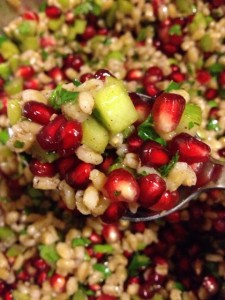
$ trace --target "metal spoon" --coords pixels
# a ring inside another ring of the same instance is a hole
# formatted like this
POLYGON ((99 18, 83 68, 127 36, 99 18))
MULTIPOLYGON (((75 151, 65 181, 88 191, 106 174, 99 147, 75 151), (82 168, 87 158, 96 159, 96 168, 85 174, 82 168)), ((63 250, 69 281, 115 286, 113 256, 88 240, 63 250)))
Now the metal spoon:
MULTIPOLYGON (((152 211, 149 209, 139 208, 135 214, 129 211, 123 216, 123 220, 124 219, 135 222, 145 221, 149 221, 158 219, 168 215, 182 208, 186 205, 192 200, 198 197, 198 195, 211 189, 225 189, 225 163, 214 159, 210 158, 209 162, 205 163, 205 166, 209 172, 213 169, 213 175, 210 181, 204 184, 199 187, 195 186, 191 187, 187 187, 181 186, 178 190, 180 197, 180 202, 176 206, 171 209, 159 212, 152 211)), ((142 94, 138 94, 142 99, 144 101, 148 101, 152 103, 153 99, 147 96, 142 94)))

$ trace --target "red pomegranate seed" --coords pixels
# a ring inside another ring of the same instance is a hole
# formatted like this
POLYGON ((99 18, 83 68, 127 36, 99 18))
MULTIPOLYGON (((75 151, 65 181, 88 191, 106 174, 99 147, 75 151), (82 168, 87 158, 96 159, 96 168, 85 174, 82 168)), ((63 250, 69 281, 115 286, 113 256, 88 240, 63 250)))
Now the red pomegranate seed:
POLYGON ((225 147, 223 148, 222 148, 218 150, 218 154, 222 157, 225 158, 225 147))
POLYGON ((29 20, 39 21, 39 17, 37 13, 33 11, 25 11, 22 16, 24 18, 22 19, 29 20))
POLYGON ((77 71, 79 72, 81 67, 82 65, 83 67, 84 62, 83 58, 80 55, 76 54, 68 54, 64 59, 63 64, 64 68, 72 68, 77 71))
POLYGON ((110 167, 114 162, 116 158, 116 157, 113 153, 112 155, 110 154, 106 156, 101 164, 98 166, 100 171, 106 174, 110 171, 109 170, 110 167))
POLYGON ((110 295, 104 294, 102 294, 102 295, 96 298, 96 300, 116 300, 119 298, 110 295))
POLYGON ((163 93, 157 97, 153 105, 152 112, 153 121, 155 126, 156 130, 167 133, 172 131, 176 129, 177 125, 178 125, 185 107, 185 99, 181 96, 177 94, 169 93, 163 93))
POLYGON ((125 169, 120 168, 115 170, 114 170, 109 174, 105 184, 104 187, 106 195, 112 202, 115 201, 121 201, 128 202, 128 203, 137 201, 137 200, 139 196, 139 187, 137 182, 133 175, 125 169))
POLYGON ((48 18, 53 19, 57 19, 61 16, 62 12, 58 7, 51 5, 53 6, 47 6, 45 10, 45 12, 48 18))
POLYGON ((108 35, 109 31, 107 28, 101 28, 97 30, 97 35, 104 35, 102 36, 108 35))
POLYGON ((175 64, 173 64, 169 67, 171 67, 171 71, 174 72, 179 72, 180 70, 179 66, 175 64))
POLYGON ((8 98, 4 92, 0 92, 0 105, 1 109, 0 110, 0 114, 6 114, 7 112, 7 106, 8 98))
POLYGON ((157 18, 159 10, 162 5, 164 4, 164 0, 152 0, 152 3, 151 1, 154 13, 154 14, 157 18))
POLYGON ((36 268, 41 271, 47 271, 49 270, 49 266, 46 262, 46 261, 39 257, 35 258, 32 262, 32 263, 34 266, 36 268))
POLYGON ((3 63, 5 60, 1 54, 0 55, 0 63, 3 63))
POLYGON ((43 149, 47 151, 57 151, 59 147, 58 141, 56 138, 57 133, 59 129, 66 121, 65 117, 61 115, 59 116, 57 116, 54 120, 50 121, 47 125, 43 126, 43 127, 37 135, 36 137, 38 142, 43 149))
POLYGON ((141 80, 143 76, 143 72, 142 69, 131 69, 127 71, 126 78, 127 81, 139 81, 141 80))
POLYGON ((154 297, 155 292, 153 286, 148 284, 149 283, 143 283, 145 284, 141 284, 139 287, 138 294, 140 298, 141 296, 141 299, 152 299, 153 295, 154 297))
POLYGON ((150 141, 145 141, 142 145, 140 151, 140 157, 142 164, 142 165, 146 165, 152 167, 159 167, 166 164, 170 161, 169 153, 168 150, 158 143, 154 141, 148 140, 150 141))
POLYGON ((13 296, 12 292, 8 291, 7 291, 4 296, 4 300, 13 300, 13 296))
POLYGON ((166 220, 171 223, 175 223, 180 222, 181 218, 181 216, 180 211, 176 211, 170 214, 165 217, 166 220))
POLYGON ((60 177, 64 179, 67 173, 76 166, 79 162, 78 158, 74 155, 67 157, 63 157, 55 161, 56 168, 60 175, 60 177))
POLYGON ((178 204, 178 203, 180 199, 178 191, 170 192, 166 191, 154 205, 150 207, 151 210, 158 211, 168 210, 171 209, 178 204))
POLYGON ((72 170, 69 171, 66 175, 65 179, 68 184, 73 187, 77 189, 81 189, 86 188, 90 181, 89 178, 91 170, 95 167, 91 164, 83 162, 81 162, 72 170))
POLYGON ((93 245, 94 244, 101 244, 103 243, 103 239, 101 235, 97 234, 96 232, 92 232, 89 238, 93 245))
POLYGON ((185 81, 186 77, 185 74, 184 74, 179 71, 175 72, 174 72, 168 77, 173 81, 174 81, 178 83, 180 83, 184 81, 185 81))
POLYGON ((88 80, 95 78, 93 77, 95 76, 91 73, 85 73, 81 75, 80 78, 80 82, 84 83, 85 82, 88 80))
POLYGON ((210 147, 206 144, 194 137, 186 133, 181 133, 173 138, 170 142, 169 144, 169 148, 170 152, 174 154, 178 153, 179 157, 179 161, 184 162, 186 162, 190 164, 201 162, 205 162, 209 160, 210 151, 211 151, 210 147))
POLYGON ((130 93, 129 95, 133 103, 138 114, 138 119, 135 123, 135 125, 138 125, 144 121, 149 115, 151 111, 152 107, 152 103, 145 101, 143 101, 141 97, 136 93, 130 93))
POLYGON ((49 36, 45 37, 44 36, 40 38, 40 44, 41 48, 43 48, 52 47, 56 45, 56 41, 54 37, 53 36, 49 36))
POLYGON ((196 76, 197 81, 201 84, 207 84, 211 79, 211 74, 206 70, 200 69, 202 70, 198 70, 196 76))
POLYGON ((157 202, 161 196, 166 190, 166 184, 165 182, 159 175, 155 174, 148 174, 150 175, 142 176, 139 180, 140 194, 138 202, 139 202, 141 206, 148 208, 157 202))
POLYGON ((52 177, 56 174, 56 170, 55 169, 54 164, 46 162, 42 162, 36 159, 31 161, 29 166, 31 171, 34 176, 48 177, 52 177))
POLYGON ((48 273, 46 271, 42 271, 38 273, 36 277, 36 281, 39 286, 43 286, 41 285, 46 281, 48 277, 48 273))
POLYGON ((115 203, 111 203, 104 213, 101 216, 101 218, 104 223, 108 223, 108 224, 117 222, 124 214, 126 210, 125 205, 121 202, 113 202, 115 203))
POLYGON ((112 243, 120 241, 121 237, 121 233, 118 227, 118 224, 104 224, 103 227, 102 234, 107 243, 112 243))
POLYGON ((81 34, 81 36, 82 40, 86 41, 90 39, 96 35, 97 33, 95 28, 93 27, 95 26, 89 25, 88 26, 87 25, 83 34, 81 34))
POLYGON ((62 293, 65 289, 66 283, 66 279, 62 276, 56 273, 54 274, 50 277, 50 283, 54 291, 58 293, 62 293))
POLYGON ((214 107, 210 109, 208 116, 209 119, 217 119, 219 116, 219 108, 218 107, 214 107))
POLYGON ((143 141, 140 137, 139 137, 137 133, 136 132, 134 133, 130 136, 129 136, 127 140, 128 148, 129 152, 131 152, 138 153, 140 150, 141 145, 142 147, 143 141))
POLYGON ((166 43, 168 44, 164 44, 162 47, 163 52, 169 56, 170 57, 174 55, 177 51, 177 47, 171 43, 166 43))
POLYGON ((212 100, 216 98, 218 94, 218 91, 217 90, 212 88, 208 88, 205 92, 204 95, 207 100, 212 100))
POLYGON ((203 282, 202 284, 203 286, 207 291, 210 295, 214 295, 218 292, 219 288, 219 284, 217 280, 214 276, 206 276, 203 278, 203 282))
POLYGON ((23 109, 23 116, 37 123, 42 125, 46 125, 50 120, 51 116, 56 112, 53 108, 43 103, 35 101, 29 101, 25 103, 23 109))
POLYGON ((30 278, 30 276, 26 271, 22 270, 18 272, 20 273, 17 274, 17 278, 22 281, 28 281, 30 278))
POLYGON ((64 80, 65 80, 65 75, 63 71, 58 67, 55 67, 53 68, 47 72, 48 76, 50 76, 54 82, 58 83, 64 80))
POLYGON ((65 22, 69 25, 73 25, 75 20, 75 16, 73 12, 74 11, 67 11, 65 14, 65 22))
POLYGON ((147 69, 143 78, 143 85, 146 86, 149 84, 154 84, 162 80, 163 78, 163 74, 162 70, 158 67, 156 66, 152 66, 147 69))
POLYGON ((160 90, 153 84, 149 84, 145 86, 144 87, 144 88, 148 96, 152 97, 156 97, 160 92, 160 90))
POLYGON ((5 80, 0 77, 0 90, 3 90, 5 81, 3 81, 5 80))
POLYGON ((221 86, 224 87, 225 87, 225 71, 223 71, 219 74, 218 79, 218 81, 221 86))
POLYGON ((26 89, 30 89, 39 90, 41 89, 41 86, 39 80, 36 78, 27 78, 24 82, 23 86, 25 90, 26 89))
POLYGON ((115 76, 111 74, 108 70, 104 69, 100 69, 96 71, 94 75, 94 78, 99 79, 104 81, 105 79, 105 77, 110 76, 114 77, 115 76))
POLYGON ((82 137, 82 127, 80 123, 78 121, 74 120, 70 120, 65 122, 64 122, 60 128, 59 129, 56 135, 56 139, 57 143, 61 146, 58 149, 58 153, 63 156, 73 154, 75 150, 80 144, 82 137))
POLYGON ((19 77, 23 77, 21 78, 27 79, 31 78, 34 74, 35 73, 33 67, 29 66, 20 66, 16 72, 16 76, 19 77))
POLYGON ((132 224, 132 231, 137 232, 143 233, 145 231, 146 227, 146 226, 145 222, 135 222, 133 223, 132 224))

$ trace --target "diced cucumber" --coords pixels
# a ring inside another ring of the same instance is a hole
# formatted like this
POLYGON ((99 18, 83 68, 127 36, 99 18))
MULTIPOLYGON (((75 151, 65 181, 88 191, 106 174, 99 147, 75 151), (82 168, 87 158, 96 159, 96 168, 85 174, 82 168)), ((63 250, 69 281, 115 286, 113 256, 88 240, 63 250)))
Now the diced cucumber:
POLYGON ((30 298, 31 297, 27 294, 25 294, 19 291, 15 290, 13 292, 13 300, 29 300, 30 298))
POLYGON ((0 49, 0 53, 3 57, 3 58, 7 60, 14 55, 19 54, 19 50, 16 45, 12 42, 8 40, 4 41, 1 45, 0 49))
POLYGON ((112 59, 120 61, 123 61, 124 60, 124 56, 121 51, 113 51, 111 52, 110 52, 105 56, 104 61, 104 65, 108 65, 109 61, 112 59))
POLYGON ((22 113, 21 107, 18 100, 12 99, 13 100, 9 100, 7 104, 7 113, 9 120, 10 124, 13 125, 17 123, 20 120, 22 113))
POLYGON ((77 19, 72 27, 69 28, 69 32, 67 36, 67 39, 70 41, 74 40, 77 34, 81 34, 84 33, 84 32, 86 28, 87 23, 86 20, 78 19, 77 19))
POLYGON ((175 131, 176 131, 176 133, 186 132, 190 134, 195 135, 202 121, 202 113, 201 109, 198 105, 191 103, 187 103, 186 105, 180 121, 175 131))
POLYGON ((109 139, 109 134, 107 130, 97 121, 94 118, 90 117, 89 118, 85 120, 82 124, 82 133, 83 131, 82 143, 86 145, 93 150, 100 153, 103 153, 108 143, 109 139))
POLYGON ((2 226, 1 228, 0 226, 0 240, 5 240, 10 239, 15 237, 15 234, 11 228, 6 226, 2 226))
POLYGON ((48 23, 48 28, 53 31, 59 30, 59 29, 62 25, 64 22, 64 18, 63 14, 60 18, 56 19, 50 19, 48 23))
POLYGON ((201 49, 205 52, 210 52, 214 51, 214 43, 212 37, 211 38, 210 34, 205 34, 201 39, 199 44, 201 49))
POLYGON ((2 77, 4 79, 8 79, 9 75, 10 77, 11 72, 8 62, 3 62, 5 63, 1 63, 0 66, 0 77, 2 77))
POLYGON ((95 93, 94 97, 95 99, 95 113, 97 117, 100 121, 107 129, 113 133, 121 132, 136 121, 138 117, 137 112, 130 98, 122 81, 119 80, 112 77, 106 77, 104 87, 95 93))
POLYGON ((25 37, 22 42, 21 47, 22 51, 31 50, 38 50, 40 47, 39 38, 36 36, 27 36, 29 37, 25 37))
POLYGON ((10 95, 14 95, 22 91, 23 89, 23 79, 19 77, 17 77, 10 81, 5 84, 5 91, 10 95))

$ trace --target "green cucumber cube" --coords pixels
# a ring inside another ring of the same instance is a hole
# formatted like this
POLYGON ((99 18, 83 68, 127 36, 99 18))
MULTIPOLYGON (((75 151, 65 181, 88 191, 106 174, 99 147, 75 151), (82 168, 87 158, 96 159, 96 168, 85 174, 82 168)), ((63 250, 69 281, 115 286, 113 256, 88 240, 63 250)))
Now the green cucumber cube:
POLYGON ((95 93, 94 97, 95 99, 95 113, 97 117, 101 122, 108 130, 114 134, 121 132, 136 121, 138 117, 137 112, 130 98, 122 81, 119 80, 112 77, 106 77, 104 87, 95 93))
POLYGON ((93 150, 99 153, 103 153, 109 141, 109 134, 108 132, 98 121, 91 117, 88 117, 82 124, 82 133, 83 131, 82 143, 84 144, 93 150))
POLYGON ((22 115, 22 110, 20 104, 18 100, 12 99, 13 100, 9 100, 7 104, 7 113, 9 120, 10 124, 13 125, 17 123, 20 119, 22 115))

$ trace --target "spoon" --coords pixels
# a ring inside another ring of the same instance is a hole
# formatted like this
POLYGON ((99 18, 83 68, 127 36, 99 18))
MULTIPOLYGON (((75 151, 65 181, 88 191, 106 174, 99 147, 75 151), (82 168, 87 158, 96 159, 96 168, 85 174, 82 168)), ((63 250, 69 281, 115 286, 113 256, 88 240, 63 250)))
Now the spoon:
MULTIPOLYGON (((182 208, 186 205, 192 200, 196 199, 202 192, 205 192, 211 189, 225 189, 225 163, 222 162, 211 157, 209 161, 203 165, 201 172, 206 174, 209 176, 203 180, 200 186, 195 186, 189 187, 181 186, 178 190, 180 197, 180 202, 171 209, 158 212, 143 208, 138 208, 137 212, 133 213, 129 210, 123 217, 123 219, 128 220, 134 222, 139 222, 155 220, 166 216, 182 208)), ((143 101, 147 101, 151 102, 154 100, 147 95, 139 94, 143 101)))

